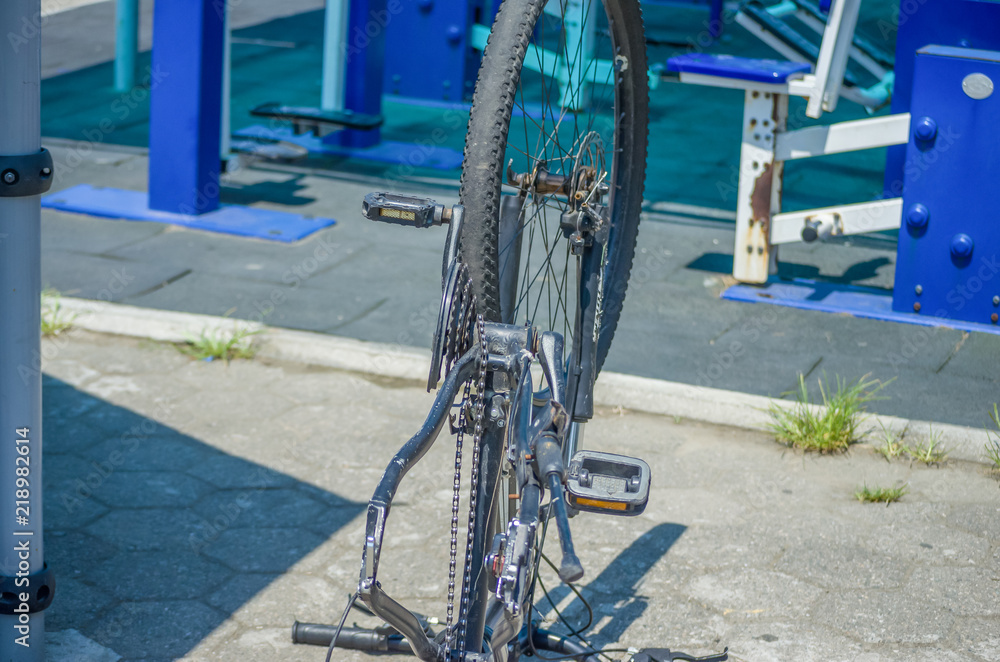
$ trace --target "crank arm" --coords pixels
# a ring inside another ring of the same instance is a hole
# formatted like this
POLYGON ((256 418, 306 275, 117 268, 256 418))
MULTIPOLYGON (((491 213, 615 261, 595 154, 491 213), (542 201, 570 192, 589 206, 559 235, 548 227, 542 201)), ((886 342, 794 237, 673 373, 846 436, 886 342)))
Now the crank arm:
POLYGON ((428 638, 418 618, 411 612, 388 596, 377 581, 377 572, 386 522, 394 496, 402 479, 408 471, 431 447, 448 419, 454 400, 464 382, 471 378, 476 368, 480 352, 479 347, 474 347, 459 359, 445 379, 423 426, 397 453, 387 467, 369 503, 361 577, 358 590, 361 600, 380 618, 403 634, 413 649, 415 655, 426 662, 436 662, 444 655, 441 646, 428 638))

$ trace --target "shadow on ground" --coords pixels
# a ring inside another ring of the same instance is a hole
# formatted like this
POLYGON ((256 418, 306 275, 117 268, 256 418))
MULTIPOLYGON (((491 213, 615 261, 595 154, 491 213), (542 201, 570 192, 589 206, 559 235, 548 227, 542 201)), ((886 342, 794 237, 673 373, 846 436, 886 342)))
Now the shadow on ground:
POLYGON ((172 659, 183 656, 240 607, 361 512, 364 506, 257 464, 229 455, 153 420, 85 393, 63 382, 44 377, 45 487, 46 560, 58 578, 55 600, 46 614, 48 631, 72 628, 127 658, 172 659))
MULTIPOLYGON (((625 549, 596 577, 583 589, 588 593, 596 593, 603 597, 612 596, 629 596, 626 602, 617 606, 612 613, 611 619, 598 628, 585 631, 585 637, 597 641, 618 641, 632 624, 641 618, 648 606, 648 598, 642 594, 639 586, 643 578, 680 538, 687 526, 670 522, 659 524, 636 539, 625 549)), ((536 604, 543 616, 554 614, 553 605, 557 605, 571 592, 567 586, 561 585, 549 592, 550 601, 542 597, 536 598, 536 604)), ((573 621, 586 611, 578 598, 565 610, 574 614, 573 621)), ((595 623, 600 619, 600 615, 594 614, 595 623)))

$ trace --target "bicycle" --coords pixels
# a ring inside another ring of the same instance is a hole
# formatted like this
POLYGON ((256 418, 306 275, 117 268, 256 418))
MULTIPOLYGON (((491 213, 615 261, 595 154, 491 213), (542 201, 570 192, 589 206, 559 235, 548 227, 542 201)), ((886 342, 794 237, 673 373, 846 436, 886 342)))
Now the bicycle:
MULTIPOLYGON (((381 193, 367 195, 362 209, 368 219, 417 227, 449 226, 442 269, 442 295, 427 387, 439 391, 421 430, 404 445, 389 464, 369 504, 360 582, 338 626, 295 623, 292 641, 328 646, 327 660, 335 647, 412 653, 425 662, 511 660, 543 650, 596 662, 602 651, 541 629, 531 619, 537 575, 550 520, 555 522, 562 556, 559 577, 572 584, 585 573, 574 551, 568 518, 580 511, 629 516, 641 513, 649 497, 649 465, 636 458, 579 449, 584 424, 593 416, 593 384, 608 354, 620 313, 634 253, 645 169, 648 82, 641 16, 637 0, 603 0, 571 0, 503 0, 486 46, 470 113, 459 205, 449 209, 431 200, 381 193), (395 491, 406 472, 425 454, 447 423, 457 438, 445 627, 435 634, 428 621, 391 598, 377 580, 385 527, 395 491), (469 508, 461 582, 457 582, 461 468, 468 434, 472 436, 469 508), (390 627, 371 630, 344 626, 357 600, 390 627), (537 362, 543 374, 537 390, 530 369, 537 362), (457 416, 449 416, 460 393, 457 416)), ((632 660, 723 662, 727 652, 699 659, 662 648, 636 654, 632 660)))

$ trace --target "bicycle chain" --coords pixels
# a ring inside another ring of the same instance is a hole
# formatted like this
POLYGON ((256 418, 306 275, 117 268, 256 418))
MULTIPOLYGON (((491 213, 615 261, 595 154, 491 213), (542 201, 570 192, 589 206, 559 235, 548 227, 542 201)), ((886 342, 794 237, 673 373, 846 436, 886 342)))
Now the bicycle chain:
POLYGON ((460 632, 458 656, 460 662, 465 662, 465 649, 470 601, 472 565, 473 561, 471 552, 473 546, 476 509, 478 499, 479 461, 485 411, 485 387, 488 350, 485 335, 485 322, 483 316, 479 314, 477 321, 480 344, 479 375, 477 389, 475 425, 473 438, 472 469, 470 479, 470 494, 468 527, 460 617, 460 632))
POLYGON ((484 394, 485 390, 487 348, 485 338, 485 323, 482 316, 478 316, 476 325, 472 325, 472 315, 475 308, 475 298, 470 293, 471 282, 465 268, 460 271, 465 281, 462 291, 460 305, 453 308, 453 321, 448 326, 448 336, 445 343, 445 357, 446 375, 456 358, 473 345, 475 330, 479 332, 481 353, 478 363, 478 381, 475 397, 475 421, 469 421, 470 409, 474 401, 471 392, 472 380, 466 381, 458 416, 458 425, 454 426, 456 437, 455 471, 453 481, 453 490, 446 620, 444 634, 444 650, 449 652, 455 637, 454 606, 460 501, 461 473, 463 461, 464 437, 467 428, 473 423, 473 442, 468 529, 458 623, 458 660, 464 662, 470 600, 472 561, 471 550, 474 536, 475 510, 478 500, 479 460, 485 410, 484 394))

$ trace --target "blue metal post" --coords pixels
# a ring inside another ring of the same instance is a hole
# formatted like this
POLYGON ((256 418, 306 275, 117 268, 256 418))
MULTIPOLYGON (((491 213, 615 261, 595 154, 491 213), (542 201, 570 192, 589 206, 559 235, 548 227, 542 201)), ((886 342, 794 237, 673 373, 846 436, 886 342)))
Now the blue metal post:
POLYGON ((153 87, 151 91, 149 153, 149 205, 151 209, 186 214, 200 214, 219 208, 219 194, 223 51, 225 3, 214 0, 173 0, 154 4, 154 26, 155 40, 152 56, 153 87))
MULTIPOLYGON (((415 99, 459 102, 471 97, 481 54, 470 47, 470 33, 475 16, 479 15, 481 24, 489 26, 493 24, 493 14, 483 15, 483 0, 464 0, 460 2, 425 0, 414 2, 396 0, 386 3, 390 19, 386 29, 384 91, 388 94, 415 99)), ((600 1, 592 3, 600 10, 600 1)), ((570 8, 564 11, 570 16, 570 8)))
POLYGON ((723 0, 710 0, 710 7, 709 30, 711 36, 716 39, 721 36, 723 29, 722 13, 723 11, 723 0))
MULTIPOLYGON (((18 581, 43 569, 41 384, 40 361, 40 298, 41 286, 40 196, 0 197, 0 504, 0 575, 13 580, 14 586, 4 586, 4 603, 15 602, 14 613, 0 613, 0 660, 42 662, 45 658, 44 613, 19 613, 23 592, 38 590, 36 586, 16 588, 18 581), (26 467, 21 477, 26 479, 19 487, 16 483, 16 466, 26 467), (18 463, 17 457, 29 458, 18 463)), ((21 37, 4 44, 0 62, 0 155, 6 157, 37 153, 40 149, 40 31, 21 30, 23 25, 31 25, 40 18, 40 0, 5 0, 0 3, 0 34, 21 37)), ((0 165, 0 186, 16 183, 15 168, 0 165)))
MULTIPOLYGON (((386 28, 394 18, 387 8, 387 0, 350 0, 344 57, 344 94, 343 101, 345 109, 360 113, 375 115, 381 114, 381 104, 386 28)), ((371 147, 380 142, 380 132, 376 129, 368 131, 341 131, 328 135, 325 141, 348 147, 371 147)), ((400 0, 394 0, 393 5, 397 5, 400 0)))
POLYGON ((892 310, 1000 326, 1000 232, 993 194, 1000 175, 1000 162, 996 150, 1000 137, 1000 50, 992 51, 929 45, 917 51, 912 74, 911 115, 911 137, 905 152, 902 225, 899 233, 892 310))
POLYGON ((135 86, 136 76, 136 59, 138 48, 138 34, 139 0, 116 0, 116 46, 115 57, 114 84, 117 91, 129 91, 135 86))
MULTIPOLYGON (((909 113, 913 89, 913 79, 917 50, 930 44, 992 50, 1000 50, 1000 3, 974 0, 921 0, 915 3, 901 3, 898 19, 892 22, 879 21, 876 27, 884 39, 896 38, 896 46, 891 113, 909 113)), ((888 148, 884 185, 886 197, 899 197, 903 194, 904 168, 907 147, 901 145, 888 148)))

